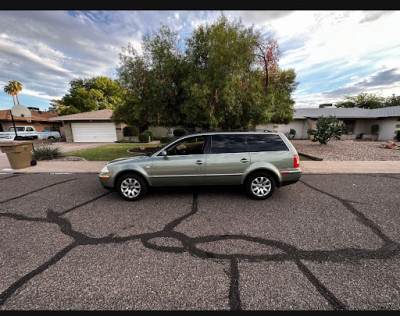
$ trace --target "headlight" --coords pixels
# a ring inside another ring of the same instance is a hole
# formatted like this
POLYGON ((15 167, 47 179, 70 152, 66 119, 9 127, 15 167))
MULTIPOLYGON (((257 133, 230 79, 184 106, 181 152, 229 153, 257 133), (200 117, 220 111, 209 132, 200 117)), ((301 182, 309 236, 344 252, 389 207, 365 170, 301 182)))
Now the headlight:
POLYGON ((100 172, 99 177, 103 179, 109 179, 110 177, 110 173, 107 167, 108 166, 106 166, 102 168, 100 172))
POLYGON ((108 166, 104 166, 101 170, 100 173, 108 173, 109 171, 107 167, 108 166))

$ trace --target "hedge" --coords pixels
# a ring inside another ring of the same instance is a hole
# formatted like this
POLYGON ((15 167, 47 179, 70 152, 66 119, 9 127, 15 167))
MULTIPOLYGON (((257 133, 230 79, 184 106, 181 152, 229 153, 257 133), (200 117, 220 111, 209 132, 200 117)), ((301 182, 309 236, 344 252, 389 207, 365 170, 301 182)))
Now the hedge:
POLYGON ((139 142, 144 143, 149 143, 150 141, 150 136, 146 133, 142 133, 138 135, 139 142))

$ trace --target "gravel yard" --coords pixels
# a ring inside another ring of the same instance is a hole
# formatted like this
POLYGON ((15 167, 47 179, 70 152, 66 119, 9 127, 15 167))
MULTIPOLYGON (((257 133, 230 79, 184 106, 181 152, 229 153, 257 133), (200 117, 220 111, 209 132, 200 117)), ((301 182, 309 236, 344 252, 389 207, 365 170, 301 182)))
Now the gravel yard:
MULTIPOLYGON (((300 154, 310 155, 309 156, 321 158, 328 161, 390 161, 400 161, 400 150, 383 148, 382 144, 386 142, 380 141, 366 141, 344 140, 330 140, 327 145, 322 145, 318 142, 313 142, 310 140, 290 140, 300 154)), ((400 145, 398 141, 395 145, 400 145)))

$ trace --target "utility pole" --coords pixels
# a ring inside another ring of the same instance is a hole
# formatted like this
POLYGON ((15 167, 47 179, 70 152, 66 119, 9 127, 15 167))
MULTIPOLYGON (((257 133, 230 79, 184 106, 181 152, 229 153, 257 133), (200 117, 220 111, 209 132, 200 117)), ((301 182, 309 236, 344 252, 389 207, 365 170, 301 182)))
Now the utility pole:
POLYGON ((10 114, 11 116, 14 129, 15 134, 15 138, 17 138, 18 134, 17 136, 17 130, 15 124, 14 118, 11 110, 10 109, 10 114))

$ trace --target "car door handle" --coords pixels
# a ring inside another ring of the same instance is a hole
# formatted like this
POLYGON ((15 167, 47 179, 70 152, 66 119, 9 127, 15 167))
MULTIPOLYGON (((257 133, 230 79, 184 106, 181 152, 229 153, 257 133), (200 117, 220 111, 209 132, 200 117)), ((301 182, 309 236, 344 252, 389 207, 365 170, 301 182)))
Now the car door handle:
POLYGON ((243 163, 249 162, 249 160, 245 158, 242 158, 240 161, 243 163))
POLYGON ((203 162, 202 160, 198 160, 194 163, 199 165, 204 163, 203 162))

